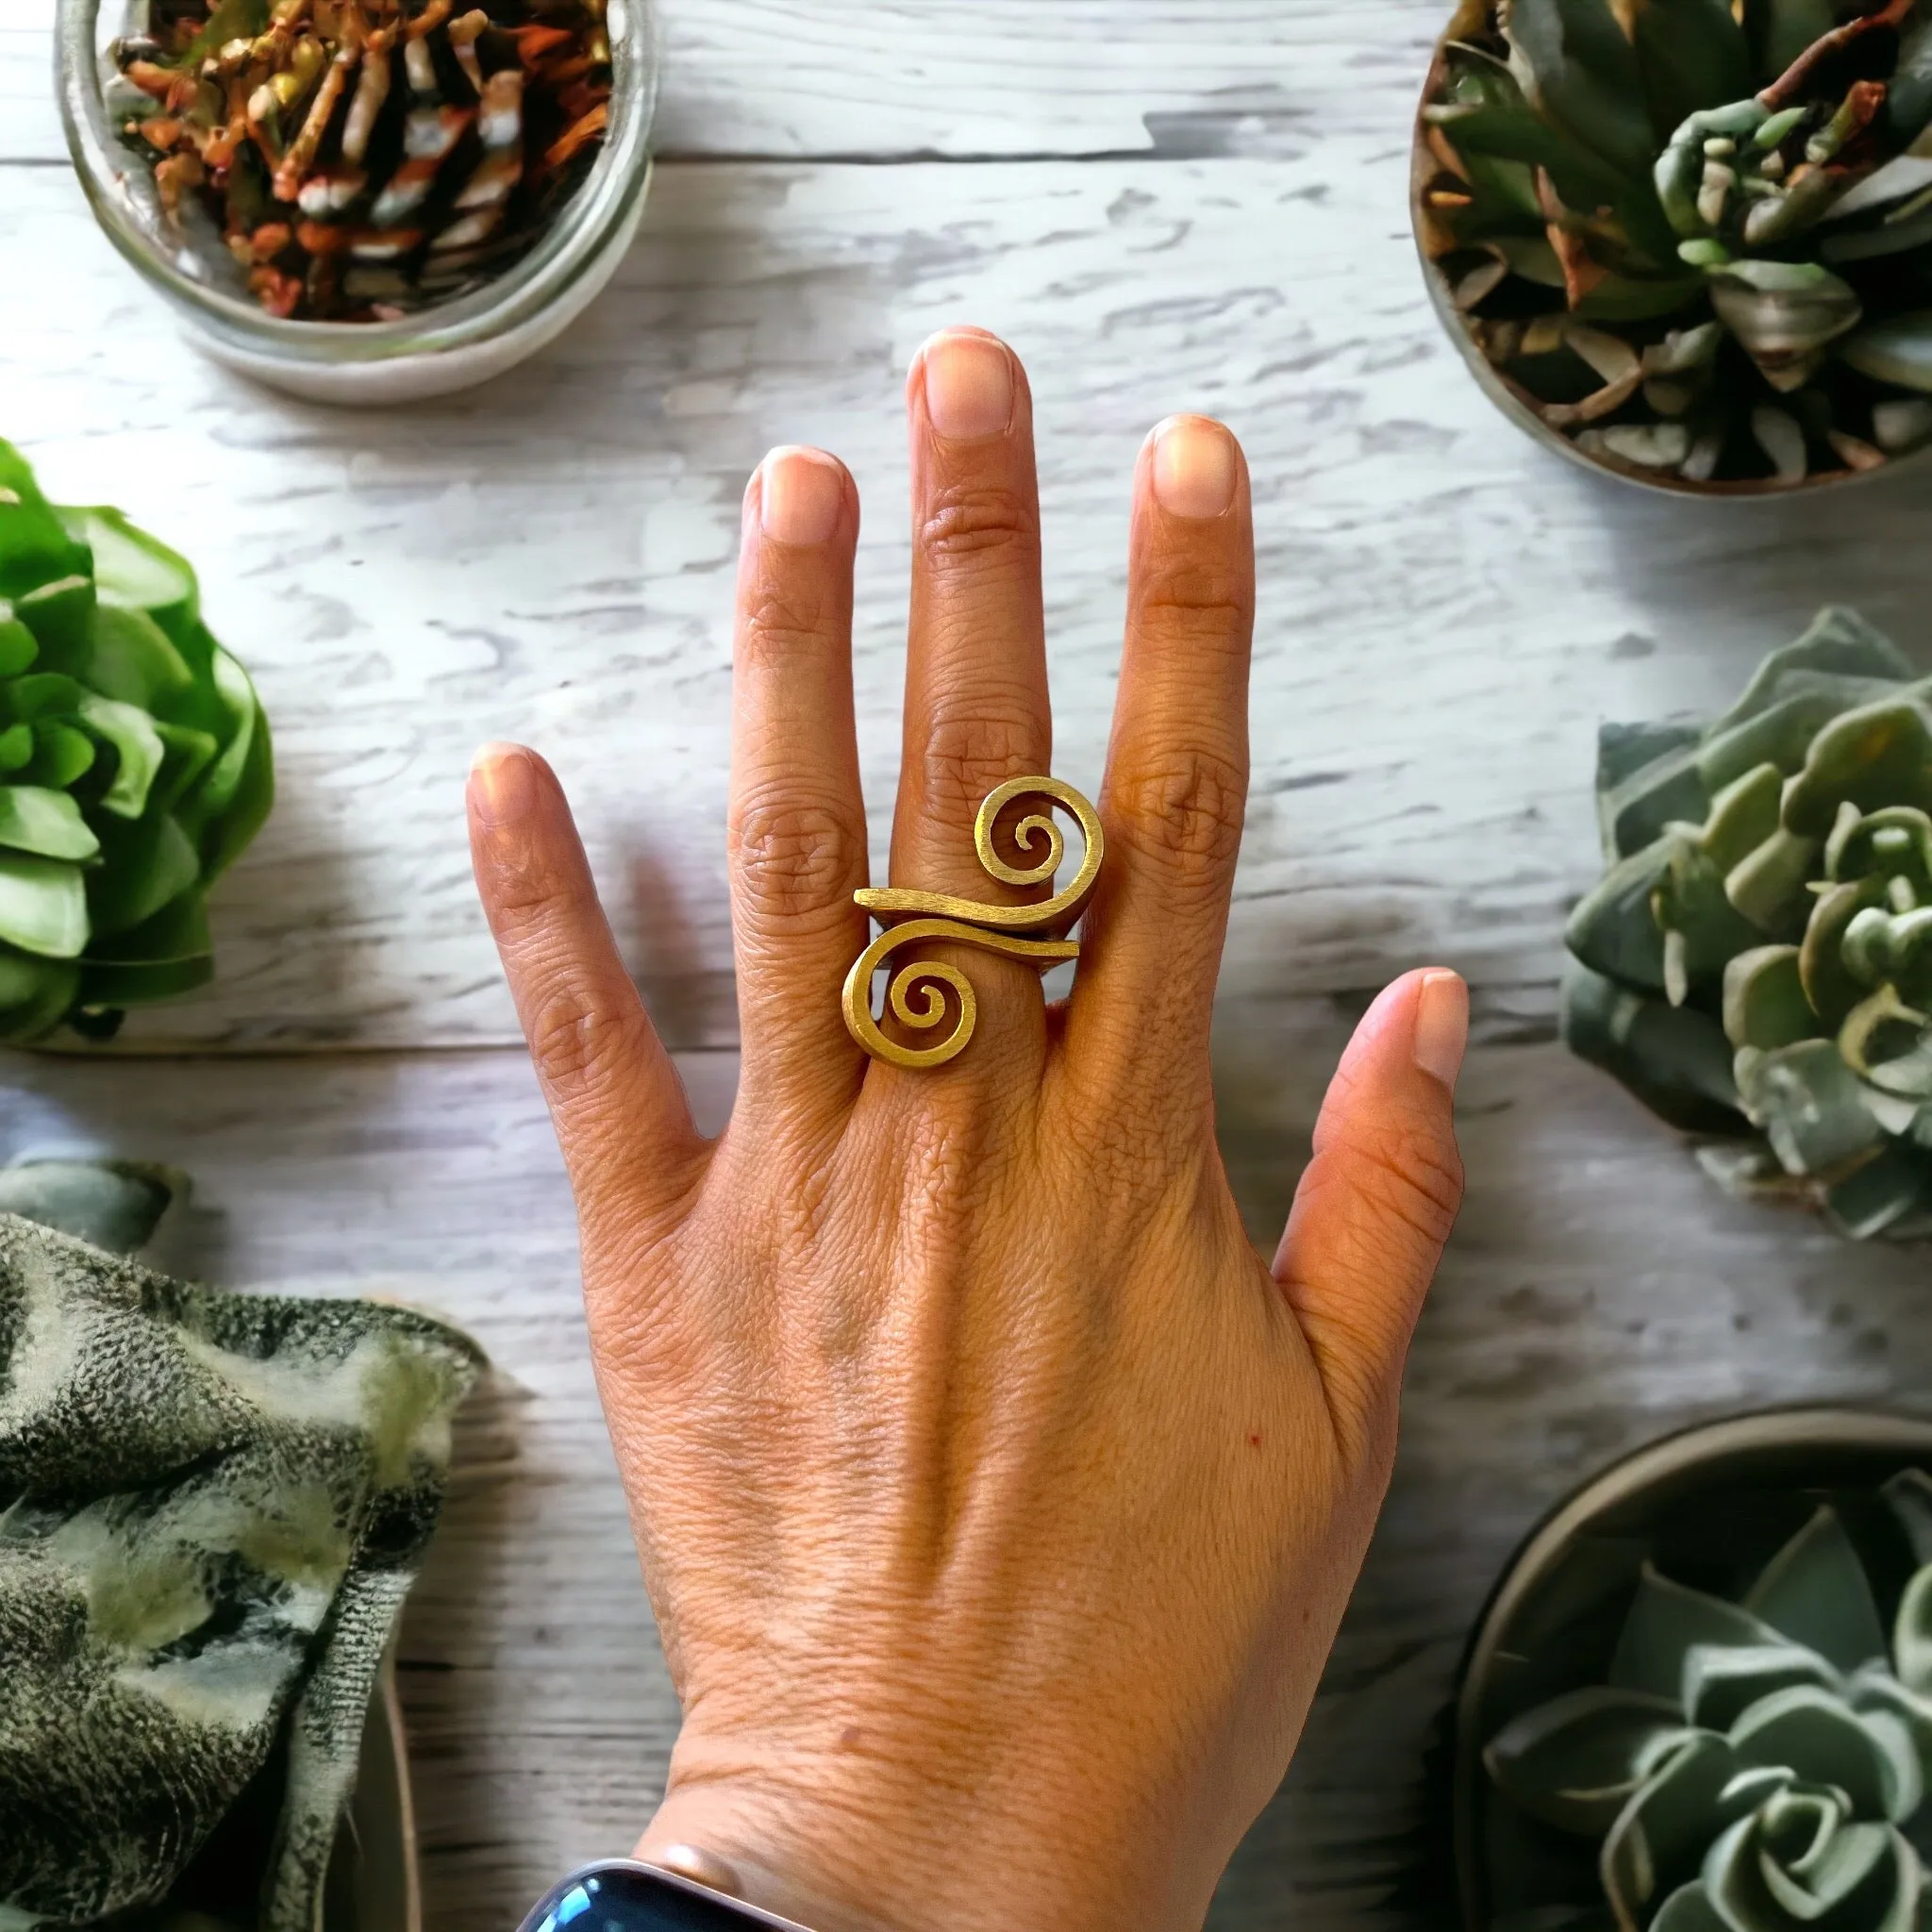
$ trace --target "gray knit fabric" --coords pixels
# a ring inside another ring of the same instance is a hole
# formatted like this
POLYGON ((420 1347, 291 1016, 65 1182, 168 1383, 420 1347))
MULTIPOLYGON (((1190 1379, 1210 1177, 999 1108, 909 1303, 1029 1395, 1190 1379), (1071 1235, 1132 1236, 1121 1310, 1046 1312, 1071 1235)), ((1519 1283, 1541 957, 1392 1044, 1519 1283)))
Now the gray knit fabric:
POLYGON ((258 1932, 311 1932, 380 1659, 434 1525, 448 1462, 451 1420, 482 1360, 467 1339, 422 1315, 375 1304, 236 1294, 175 1281, 18 1215, 0 1212, 0 1932, 75 1924, 162 1901, 243 1791, 280 1773, 280 1819, 262 1866, 258 1932))

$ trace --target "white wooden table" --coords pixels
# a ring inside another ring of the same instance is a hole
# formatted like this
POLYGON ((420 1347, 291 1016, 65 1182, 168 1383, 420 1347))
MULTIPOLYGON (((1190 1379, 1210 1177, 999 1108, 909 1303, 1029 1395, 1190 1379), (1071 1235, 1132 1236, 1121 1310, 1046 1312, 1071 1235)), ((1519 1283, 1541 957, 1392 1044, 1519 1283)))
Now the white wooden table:
POLYGON ((1223 1888, 1215 1924, 1300 1932, 1444 1925, 1428 1756, 1463 1635, 1496 1569, 1540 1511, 1607 1457, 1680 1423, 1798 1397, 1914 1402, 1932 1351, 1932 1286, 1921 1255, 1845 1249, 1804 1221, 1726 1203, 1654 1123, 1553 1043, 1561 916, 1597 865, 1589 785, 1597 720, 1716 706, 1824 599, 1853 600, 1923 653, 1924 476, 1815 502, 1702 507, 1646 499, 1534 450, 1478 396, 1428 312, 1406 231, 1407 132, 1438 0, 668 0, 661 165, 644 229, 614 289, 537 364, 476 395, 375 417, 336 414, 262 394, 196 360, 93 229, 65 162, 48 96, 50 0, 0 0, 0 433, 25 446, 57 497, 116 501, 195 558, 215 628, 254 668, 278 733, 281 804, 218 902, 219 985, 129 1028, 139 1058, 10 1058, 0 1091, 0 1155, 81 1143, 179 1160, 202 1190, 170 1258, 214 1279, 394 1290, 463 1322, 507 1367, 467 1426, 448 1519, 407 1626, 408 1683, 434 1928, 504 1924, 568 1861, 625 1847, 652 1806, 675 1724, 587 1368, 568 1195, 469 884, 458 796, 470 748, 489 735, 528 736, 566 775, 627 954, 710 1119, 729 1108, 734 1022, 721 855, 731 565, 742 478, 771 442, 813 440, 847 457, 866 495, 858 670, 865 775, 882 836, 897 742, 906 553, 900 386, 910 351, 936 325, 967 319, 1002 330, 1026 358, 1039 404, 1058 772, 1096 783, 1115 670, 1128 466, 1148 425, 1178 407, 1224 415, 1251 452, 1261 558, 1254 802, 1223 995, 1223 1141, 1257 1236, 1273 1240, 1346 1026, 1380 983, 1418 961, 1446 960, 1472 977, 1478 1027, 1463 1104, 1471 1202, 1417 1343, 1392 1500, 1296 1766, 1223 1888))

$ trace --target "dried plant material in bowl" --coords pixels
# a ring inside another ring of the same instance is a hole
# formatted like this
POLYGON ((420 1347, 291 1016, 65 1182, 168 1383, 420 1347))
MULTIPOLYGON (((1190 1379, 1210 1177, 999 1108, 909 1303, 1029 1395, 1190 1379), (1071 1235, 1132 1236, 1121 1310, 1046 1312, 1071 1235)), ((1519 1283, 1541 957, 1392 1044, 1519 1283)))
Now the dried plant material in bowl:
POLYGON ((109 108, 123 116, 120 131, 151 168, 164 207, 182 225, 216 235, 245 289, 270 315, 325 321, 390 321, 477 286, 524 254, 586 176, 608 123, 612 58, 601 0, 516 0, 458 11, 453 0, 151 0, 143 25, 113 42, 109 108))
POLYGON ((1461 0, 1432 65, 1416 130, 1413 214, 1432 296, 1483 386, 1523 425, 1569 453, 1624 476, 1681 491, 1754 495, 1871 475, 1932 440, 1932 8, 1912 0, 1461 0))

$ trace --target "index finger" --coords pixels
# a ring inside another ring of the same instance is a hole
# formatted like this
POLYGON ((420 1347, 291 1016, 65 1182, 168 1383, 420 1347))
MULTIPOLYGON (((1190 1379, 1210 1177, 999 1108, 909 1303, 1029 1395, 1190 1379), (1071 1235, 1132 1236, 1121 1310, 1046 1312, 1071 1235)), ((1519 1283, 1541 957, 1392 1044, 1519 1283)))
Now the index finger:
POLYGON ((1224 426, 1205 417, 1180 416, 1162 423, 1149 438, 1137 467, 1126 632, 1105 786, 1099 807, 1108 853, 1091 911, 1068 1022, 1067 1048, 1104 1091, 1155 1086, 1188 1105, 1208 1104, 1208 1031, 1243 821, 1248 775, 1247 693, 1254 609, 1254 542, 1247 470, 1239 443, 1224 426))

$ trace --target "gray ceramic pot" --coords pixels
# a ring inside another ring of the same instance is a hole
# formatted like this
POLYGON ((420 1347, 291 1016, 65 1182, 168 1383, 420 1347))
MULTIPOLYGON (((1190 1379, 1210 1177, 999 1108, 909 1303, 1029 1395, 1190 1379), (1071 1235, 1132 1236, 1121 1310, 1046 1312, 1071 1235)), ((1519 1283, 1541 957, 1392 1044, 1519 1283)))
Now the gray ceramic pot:
POLYGON ((1563 1693, 1602 1681, 1646 1559, 1675 1579, 1726 1594, 1750 1578, 1826 1499, 1850 1522, 1879 1515, 1877 1487, 1906 1468, 1932 1469, 1932 1419, 1841 1409, 1798 1408, 1757 1413, 1702 1426, 1647 1447, 1609 1469, 1555 1511, 1530 1537, 1506 1573, 1479 1622, 1467 1656, 1455 1712, 1452 1773, 1454 1845, 1461 1924, 1468 1932, 1488 1932, 1503 1922, 1550 1927, 1609 1924, 1587 1904, 1594 1857, 1580 1856, 1528 1818, 1491 1782, 1483 1765, 1483 1748, 1511 1719, 1563 1693))

